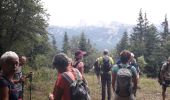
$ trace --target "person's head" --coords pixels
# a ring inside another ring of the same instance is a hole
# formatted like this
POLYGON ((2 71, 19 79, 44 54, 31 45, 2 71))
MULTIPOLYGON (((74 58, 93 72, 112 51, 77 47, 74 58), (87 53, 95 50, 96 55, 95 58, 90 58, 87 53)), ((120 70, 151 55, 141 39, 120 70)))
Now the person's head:
POLYGON ((120 58, 122 63, 125 64, 129 62, 131 58, 131 53, 127 50, 123 50, 120 54, 120 58))
POLYGON ((69 64, 70 60, 70 59, 67 55, 63 53, 58 53, 60 54, 56 54, 53 59, 53 62, 52 63, 55 68, 60 72, 61 72, 65 71, 69 64))
POLYGON ((18 69, 19 63, 19 58, 17 54, 15 52, 11 51, 8 51, 6 52, 2 55, 0 59, 0 63, 2 70, 3 73, 6 74, 11 74, 15 73, 18 69))
POLYGON ((168 57, 167 61, 170 63, 170 57, 168 57))
POLYGON ((24 56, 20 56, 19 59, 19 65, 21 66, 25 65, 25 64, 27 60, 28 59, 24 56))
POLYGON ((106 49, 104 49, 103 54, 104 55, 108 55, 109 51, 106 49))
POLYGON ((87 53, 81 50, 77 50, 75 53, 75 59, 78 60, 82 59, 83 57, 83 56, 87 53))

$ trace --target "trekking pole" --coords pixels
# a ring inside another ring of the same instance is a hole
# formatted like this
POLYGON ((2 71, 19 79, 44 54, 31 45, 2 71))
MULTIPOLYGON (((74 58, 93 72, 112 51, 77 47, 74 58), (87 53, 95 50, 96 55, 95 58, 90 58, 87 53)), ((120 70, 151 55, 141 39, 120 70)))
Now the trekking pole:
POLYGON ((24 100, 23 97, 24 99, 24 94, 23 96, 24 92, 24 82, 22 82, 22 96, 21 94, 22 100, 24 100))

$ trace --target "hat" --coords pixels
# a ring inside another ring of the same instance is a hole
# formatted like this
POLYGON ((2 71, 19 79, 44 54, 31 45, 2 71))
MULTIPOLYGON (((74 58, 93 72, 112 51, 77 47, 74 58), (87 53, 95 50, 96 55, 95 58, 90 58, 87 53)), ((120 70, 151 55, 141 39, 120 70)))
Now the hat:
POLYGON ((83 56, 87 53, 81 50, 77 50, 75 53, 75 57, 78 58, 84 57, 83 56))
POLYGON ((131 57, 134 57, 134 55, 131 51, 131 57))

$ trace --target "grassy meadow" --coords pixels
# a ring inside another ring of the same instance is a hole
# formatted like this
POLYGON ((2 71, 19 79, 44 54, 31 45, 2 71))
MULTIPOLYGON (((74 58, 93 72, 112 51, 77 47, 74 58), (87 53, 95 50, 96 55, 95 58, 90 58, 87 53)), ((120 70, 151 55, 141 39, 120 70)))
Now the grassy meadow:
MULTIPOLYGON (((32 83, 32 100, 48 100, 48 95, 53 89, 56 78, 57 72, 56 74, 56 70, 52 69, 44 68, 39 69, 41 70, 36 71, 29 69, 31 68, 27 68, 23 70, 26 72, 31 71, 35 72, 34 73, 32 83)), ((139 85, 141 89, 138 89, 137 94, 137 100, 162 100, 161 93, 161 87, 158 83, 156 79, 152 79, 144 77, 142 77, 141 76, 139 85)), ((89 87, 91 92, 91 96, 92 100, 101 100, 101 89, 99 85, 97 83, 97 79, 94 73, 92 72, 88 74, 85 74, 85 76, 88 82, 89 87)), ((29 89, 30 83, 28 79, 25 83, 24 96, 24 100, 30 100, 30 91, 29 89)), ((167 90, 167 99, 165 100, 170 100, 170 95, 168 95, 169 91, 170 93, 170 88, 168 88, 167 90)))

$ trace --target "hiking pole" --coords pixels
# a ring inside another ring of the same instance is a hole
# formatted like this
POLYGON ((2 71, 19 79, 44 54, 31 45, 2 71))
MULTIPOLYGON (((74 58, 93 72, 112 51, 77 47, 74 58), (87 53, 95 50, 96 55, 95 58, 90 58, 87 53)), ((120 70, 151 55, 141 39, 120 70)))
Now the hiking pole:
POLYGON ((23 96, 24 92, 24 82, 22 82, 22 96, 21 94, 22 100, 24 100, 23 97, 24 99, 24 94, 23 96))

